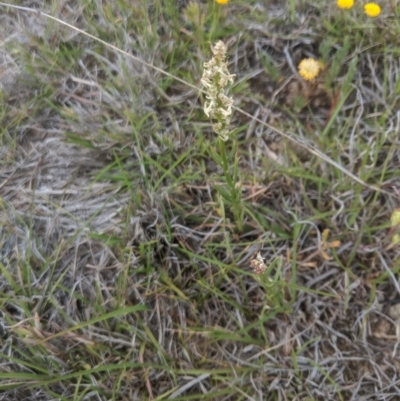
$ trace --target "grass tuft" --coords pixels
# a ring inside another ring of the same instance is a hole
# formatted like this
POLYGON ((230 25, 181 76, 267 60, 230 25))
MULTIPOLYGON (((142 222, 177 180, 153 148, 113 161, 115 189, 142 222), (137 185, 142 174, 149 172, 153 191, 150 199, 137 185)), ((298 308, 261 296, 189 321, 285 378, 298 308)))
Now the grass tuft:
POLYGON ((397 225, 391 223, 392 212, 398 208, 399 135, 399 6, 394 2, 380 3, 381 15, 369 19, 358 2, 350 9, 339 9, 335 1, 241 2, 103 1, 83 0, 37 4, 23 0, 18 6, 1 3, 0 86, 0 400, 318 400, 399 399, 397 342, 399 331, 399 257, 397 225), (222 145, 203 109, 207 94, 200 87, 204 63, 212 58, 210 47, 220 40, 228 46, 227 67, 236 79, 229 92, 235 102, 229 128, 235 131, 232 140, 222 145), (305 82, 297 68, 303 59, 317 60, 320 74, 305 82))

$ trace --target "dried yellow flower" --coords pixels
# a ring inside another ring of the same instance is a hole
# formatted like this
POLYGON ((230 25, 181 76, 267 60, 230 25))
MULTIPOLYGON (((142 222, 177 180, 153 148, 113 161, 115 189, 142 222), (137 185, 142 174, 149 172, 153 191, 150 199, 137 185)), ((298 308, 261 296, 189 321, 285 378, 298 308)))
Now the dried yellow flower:
POLYGON ((366 15, 372 18, 379 16, 381 12, 381 8, 378 4, 374 3, 368 3, 364 5, 364 10, 366 14, 366 15))
POLYGON ((333 258, 329 256, 326 252, 328 249, 336 248, 340 247, 341 243, 339 240, 328 242, 328 238, 330 233, 330 229, 326 229, 322 232, 321 241, 321 245, 320 252, 322 256, 325 260, 332 260, 333 258))
POLYGON ((348 9, 352 8, 354 4, 354 0, 337 0, 337 6, 340 8, 344 9, 348 9))
POLYGON ((313 80, 319 73, 321 69, 321 63, 316 60, 312 58, 306 58, 308 59, 303 59, 300 63, 298 67, 300 76, 306 80, 313 80))

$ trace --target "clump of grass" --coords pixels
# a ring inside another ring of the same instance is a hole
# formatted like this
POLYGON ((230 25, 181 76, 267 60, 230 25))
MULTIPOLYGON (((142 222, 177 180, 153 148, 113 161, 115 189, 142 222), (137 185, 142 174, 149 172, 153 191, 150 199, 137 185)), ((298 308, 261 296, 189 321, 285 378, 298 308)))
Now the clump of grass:
POLYGON ((84 0, 55 8, 64 20, 83 24, 81 33, 92 32, 90 39, 57 28, 63 21, 47 26, 43 14, 3 13, 4 25, 11 28, 3 65, 30 76, 22 91, 16 84, 11 92, 4 86, 1 106, 3 157, 1 164, 0 296, 0 388, 4 399, 66 400, 179 399, 225 400, 248 399, 355 399, 372 396, 385 400, 398 395, 395 326, 386 317, 385 297, 395 302, 398 248, 386 240, 390 214, 399 207, 395 194, 398 182, 398 50, 394 44, 400 30, 397 18, 384 29, 383 17, 365 22, 354 10, 331 13, 326 2, 233 3, 229 7, 200 3, 180 9, 176 2, 96 2, 84 0), (195 83, 200 80, 204 50, 220 39, 231 44, 229 71, 236 73, 235 101, 242 109, 226 106, 222 115, 211 115, 213 122, 228 116, 217 129, 225 134, 211 150, 203 134, 207 128, 195 83), (316 58, 319 49, 327 69, 309 84, 301 81, 296 67, 302 58, 316 58), (306 159, 276 140, 276 135, 296 139, 308 153, 306 159), (215 161, 222 172, 218 189, 220 205, 215 203, 215 161), (224 210, 233 217, 237 232, 228 236, 224 210), (289 98, 304 100, 295 112, 289 98))

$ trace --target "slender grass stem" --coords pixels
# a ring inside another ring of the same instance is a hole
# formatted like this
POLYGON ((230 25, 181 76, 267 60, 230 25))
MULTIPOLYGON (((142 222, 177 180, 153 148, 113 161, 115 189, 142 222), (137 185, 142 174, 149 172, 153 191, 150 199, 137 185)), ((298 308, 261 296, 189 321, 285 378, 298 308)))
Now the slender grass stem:
MULTIPOLYGON (((241 204, 241 185, 237 186, 236 183, 237 179, 236 174, 232 174, 229 168, 227 155, 226 152, 226 143, 219 137, 219 145, 221 161, 221 166, 224 172, 225 179, 230 192, 230 196, 232 204, 232 210, 237 226, 238 231, 241 232, 243 231, 243 208, 241 204)), ((238 162, 239 162, 236 150, 235 148, 235 153, 234 166, 237 166, 238 162)), ((236 147, 236 142, 234 142, 234 146, 236 147)))

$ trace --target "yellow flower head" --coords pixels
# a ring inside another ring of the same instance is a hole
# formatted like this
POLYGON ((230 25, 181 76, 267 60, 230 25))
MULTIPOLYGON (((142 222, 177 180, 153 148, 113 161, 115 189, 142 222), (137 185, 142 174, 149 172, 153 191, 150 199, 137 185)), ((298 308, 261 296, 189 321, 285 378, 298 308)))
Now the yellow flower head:
POLYGON ((378 4, 374 3, 368 3, 364 5, 364 10, 367 16, 372 17, 370 18, 377 17, 381 12, 381 8, 378 4))
POLYGON ((298 67, 300 76, 306 80, 313 80, 319 73, 321 69, 321 63, 312 58, 307 58, 309 59, 303 59, 300 63, 298 67))
POLYGON ((354 4, 354 0, 337 0, 337 6, 340 8, 344 9, 348 9, 352 8, 354 4))
POLYGON ((228 0, 216 0, 217 3, 220 4, 224 5, 228 3, 230 1, 228 0))

